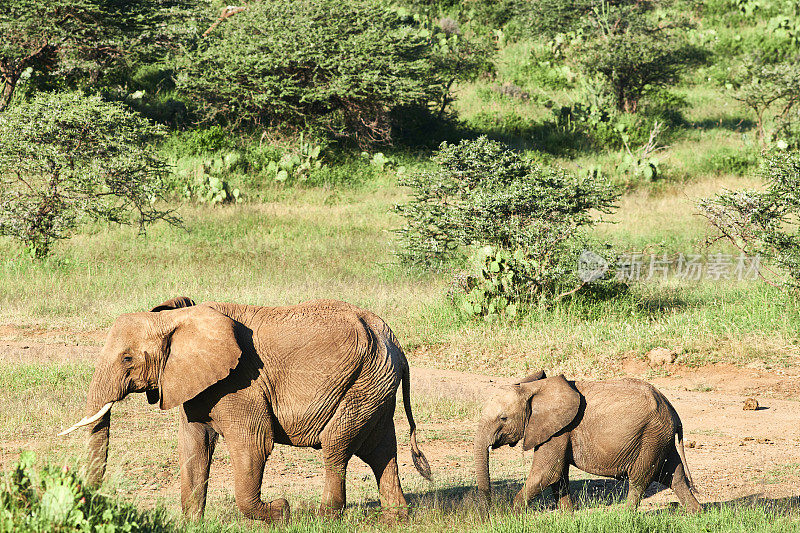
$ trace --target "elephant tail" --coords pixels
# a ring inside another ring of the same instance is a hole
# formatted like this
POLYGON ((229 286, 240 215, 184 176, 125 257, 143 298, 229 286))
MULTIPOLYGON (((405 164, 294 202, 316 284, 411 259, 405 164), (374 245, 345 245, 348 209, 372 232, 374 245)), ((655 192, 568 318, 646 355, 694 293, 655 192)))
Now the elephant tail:
POLYGON ((416 435, 416 426, 412 413, 410 395, 410 372, 407 360, 403 356, 403 369, 402 384, 403 402, 410 429, 410 440, 412 459, 414 466, 425 480, 432 481, 432 476, 430 466, 425 456, 418 446, 416 435))
POLYGON ((683 431, 682 424, 678 420, 675 437, 677 450, 691 491, 696 494, 697 492, 689 470, 685 455, 683 437, 683 431))

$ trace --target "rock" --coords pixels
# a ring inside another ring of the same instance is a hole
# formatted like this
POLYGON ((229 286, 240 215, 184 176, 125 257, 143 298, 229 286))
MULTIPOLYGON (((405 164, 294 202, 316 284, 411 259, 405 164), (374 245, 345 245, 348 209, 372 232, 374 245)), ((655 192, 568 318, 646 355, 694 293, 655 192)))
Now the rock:
POLYGON ((743 410, 758 410, 759 406, 759 405, 758 401, 754 398, 751 397, 746 399, 743 406, 743 410))
POLYGON ((677 357, 677 352, 664 347, 658 347, 649 351, 646 356, 651 366, 661 366, 674 363, 677 357))

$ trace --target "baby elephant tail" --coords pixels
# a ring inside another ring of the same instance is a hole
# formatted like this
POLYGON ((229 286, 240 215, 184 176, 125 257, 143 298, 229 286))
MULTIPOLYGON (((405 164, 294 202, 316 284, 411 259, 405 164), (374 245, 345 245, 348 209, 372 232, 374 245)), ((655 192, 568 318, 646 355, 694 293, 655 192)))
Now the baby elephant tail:
POLYGON ((698 494, 696 489, 689 470, 685 455, 683 437, 683 431, 682 424, 678 423, 675 436, 676 446, 683 468, 690 489, 694 494, 698 494))
POLYGON ((432 476, 430 466, 425 456, 418 446, 416 435, 416 427, 411 409, 410 390, 410 372, 408 363, 403 356, 404 364, 402 382, 403 401, 406 414, 410 428, 410 439, 412 459, 414 466, 425 480, 432 481, 432 476))

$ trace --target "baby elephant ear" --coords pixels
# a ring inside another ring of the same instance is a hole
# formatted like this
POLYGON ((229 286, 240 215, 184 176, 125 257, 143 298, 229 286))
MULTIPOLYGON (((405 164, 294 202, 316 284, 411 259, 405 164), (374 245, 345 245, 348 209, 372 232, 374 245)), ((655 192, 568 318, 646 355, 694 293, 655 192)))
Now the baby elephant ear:
POLYGON ((524 432, 523 450, 528 450, 544 443, 574 420, 580 407, 580 395, 566 380, 562 374, 558 376, 521 384, 521 388, 526 394, 530 394, 530 417, 527 422, 524 432))
POLYGON ((182 310, 168 312, 175 328, 165 337, 165 351, 169 354, 159 380, 160 408, 166 410, 186 402, 217 382, 227 377, 238 364, 242 352, 235 335, 235 321, 209 306, 201 305, 182 310))
POLYGON ((152 312, 158 312, 166 310, 172 310, 187 307, 194 306, 195 302, 191 299, 187 297, 183 296, 179 296, 166 301, 155 307, 150 310, 152 312))

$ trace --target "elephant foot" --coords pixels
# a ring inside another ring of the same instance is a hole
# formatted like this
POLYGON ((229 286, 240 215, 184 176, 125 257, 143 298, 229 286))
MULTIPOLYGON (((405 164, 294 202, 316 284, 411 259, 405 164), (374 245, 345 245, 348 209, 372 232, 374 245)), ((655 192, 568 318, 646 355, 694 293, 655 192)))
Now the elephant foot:
POLYGON ((284 524, 288 523, 290 516, 290 506, 288 501, 284 498, 280 498, 270 502, 268 505, 270 517, 273 523, 284 524))
POLYGON ((325 518, 332 519, 336 519, 340 518, 343 512, 343 507, 338 507, 336 508, 323 504, 319 507, 318 516, 325 518))
POLYGON ((558 509, 564 512, 570 513, 574 512, 574 504, 572 498, 569 496, 563 496, 558 501, 558 509))
POLYGON ((409 517, 409 508, 406 506, 399 506, 395 507, 386 507, 382 508, 381 517, 381 522, 390 525, 407 521, 409 517))

